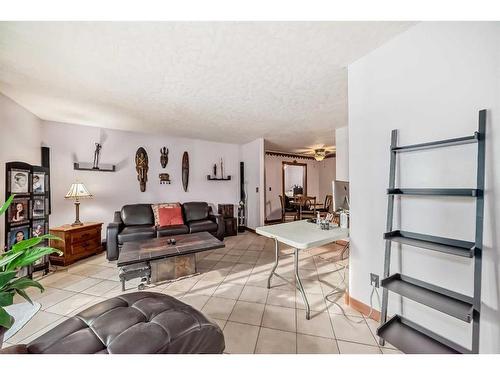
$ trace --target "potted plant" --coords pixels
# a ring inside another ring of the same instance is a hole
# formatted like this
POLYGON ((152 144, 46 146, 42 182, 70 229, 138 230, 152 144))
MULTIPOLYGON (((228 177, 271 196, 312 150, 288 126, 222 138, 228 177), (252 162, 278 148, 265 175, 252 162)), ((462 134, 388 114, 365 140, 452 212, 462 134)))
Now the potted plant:
MULTIPOLYGON (((63 254, 58 250, 53 248, 41 246, 42 247, 35 247, 43 241, 49 239, 54 239, 59 240, 59 238, 48 234, 20 241, 15 244, 6 252, 0 255, 0 349, 2 345, 4 333, 12 326, 14 319, 3 307, 12 305, 15 294, 19 295, 31 303, 32 302, 26 291, 27 288, 34 287, 43 292, 44 288, 40 283, 25 276, 19 278, 18 273, 21 268, 28 266, 32 264, 44 256, 54 253, 63 254)), ((0 209, 0 216, 4 214, 12 202, 14 195, 12 195, 3 205, 0 209)))

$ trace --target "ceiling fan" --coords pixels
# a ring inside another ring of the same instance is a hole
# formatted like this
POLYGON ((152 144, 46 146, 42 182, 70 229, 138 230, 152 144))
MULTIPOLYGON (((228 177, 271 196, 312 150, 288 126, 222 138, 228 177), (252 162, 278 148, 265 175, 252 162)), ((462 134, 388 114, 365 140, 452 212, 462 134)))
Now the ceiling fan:
POLYGON ((301 149, 297 149, 296 152, 301 154, 313 156, 317 161, 322 161, 327 155, 335 152, 336 148, 335 146, 316 145, 318 146, 309 147, 301 149))

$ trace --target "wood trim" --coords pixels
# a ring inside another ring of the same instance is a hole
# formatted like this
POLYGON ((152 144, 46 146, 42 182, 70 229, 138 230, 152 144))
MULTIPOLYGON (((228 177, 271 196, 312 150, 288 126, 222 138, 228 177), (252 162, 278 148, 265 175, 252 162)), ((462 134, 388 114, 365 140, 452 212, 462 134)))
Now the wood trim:
POLYGON ((303 194, 305 196, 307 196, 307 164, 305 163, 299 163, 295 161, 291 162, 287 161, 282 161, 282 196, 285 197, 285 189, 284 191, 285 184, 284 186, 285 180, 285 165, 298 166, 303 166, 305 171, 303 181, 304 179, 303 194))
MULTIPOLYGON (((344 293, 345 303, 355 310, 361 313, 366 317, 370 311, 370 306, 367 305, 360 301, 349 296, 349 295, 346 291, 345 295, 344 293)), ((380 312, 374 309, 373 308, 372 312, 369 317, 370 318, 378 322, 380 321, 380 312)))
MULTIPOLYGON (((276 151, 265 151, 265 154, 270 156, 274 156, 291 158, 302 159, 311 160, 315 160, 314 156, 305 155, 301 154, 291 153, 276 151)), ((331 158, 336 157, 336 152, 331 152, 326 154, 325 159, 327 158, 331 158)))

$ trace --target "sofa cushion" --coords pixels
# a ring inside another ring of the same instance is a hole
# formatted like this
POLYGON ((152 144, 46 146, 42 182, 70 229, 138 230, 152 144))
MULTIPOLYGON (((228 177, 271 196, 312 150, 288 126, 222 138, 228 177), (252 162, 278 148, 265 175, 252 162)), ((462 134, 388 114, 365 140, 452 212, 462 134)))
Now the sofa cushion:
POLYGON ((173 202, 175 203, 164 203, 152 204, 151 207, 154 217, 154 223, 157 227, 161 226, 160 221, 159 214, 159 210, 160 208, 177 207, 181 207, 181 204, 177 202, 173 202))
POLYGON ((133 225, 154 225, 154 218, 152 209, 150 204, 133 204, 123 206, 121 210, 121 217, 123 222, 126 226, 133 225))
POLYGON ((159 226, 163 227, 173 225, 182 225, 184 224, 181 207, 161 207, 158 209, 159 221, 159 226))
POLYGON ((207 219, 209 214, 209 205, 205 202, 187 202, 183 204, 183 208, 186 222, 189 222, 198 220, 207 219))
POLYGON ((124 228, 118 235, 118 243, 123 244, 124 242, 137 241, 154 238, 156 237, 156 230, 154 226, 150 225, 140 225, 138 226, 129 226, 124 228))
POLYGON ((168 295, 150 292, 135 292, 115 297, 101 302, 77 314, 27 344, 28 353, 49 354, 82 353, 143 354, 170 353, 174 354, 201 353, 222 353, 225 346, 223 333, 216 323, 212 322, 196 309, 168 295))
POLYGON ((168 226, 160 227, 157 228, 157 236, 160 237, 170 236, 189 233, 189 229, 187 225, 181 224, 183 225, 172 225, 168 226))
POLYGON ((201 220, 193 221, 189 222, 188 225, 190 229, 190 233, 193 233, 206 231, 213 232, 217 231, 218 227, 218 225, 212 221, 207 219, 203 220, 201 220))

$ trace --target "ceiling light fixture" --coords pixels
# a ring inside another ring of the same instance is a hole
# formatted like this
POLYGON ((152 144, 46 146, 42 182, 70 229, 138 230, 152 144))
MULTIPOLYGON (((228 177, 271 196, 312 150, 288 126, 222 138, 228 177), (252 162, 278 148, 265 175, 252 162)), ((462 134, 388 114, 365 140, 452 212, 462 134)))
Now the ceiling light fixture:
POLYGON ((314 157, 316 161, 322 161, 326 156, 326 150, 323 148, 319 148, 321 149, 315 149, 314 152, 314 157))

